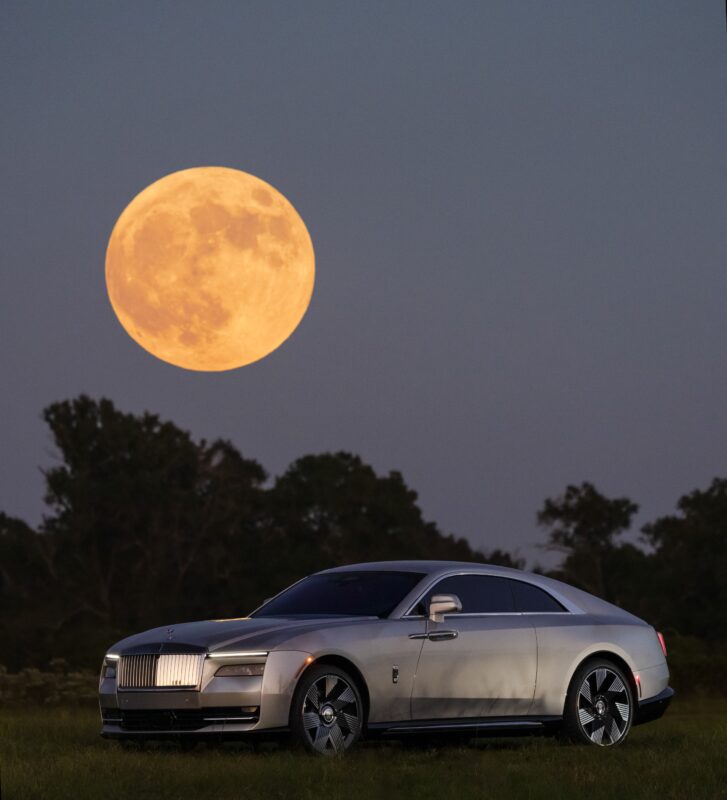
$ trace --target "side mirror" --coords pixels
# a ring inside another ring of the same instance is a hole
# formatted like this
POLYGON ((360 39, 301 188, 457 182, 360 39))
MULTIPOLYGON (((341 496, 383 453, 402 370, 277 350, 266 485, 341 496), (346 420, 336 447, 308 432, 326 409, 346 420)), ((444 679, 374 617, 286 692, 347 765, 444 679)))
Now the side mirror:
POLYGON ((462 605, 460 600, 456 595, 444 594, 432 595, 429 606, 429 619, 434 622, 442 622, 445 614, 462 611, 462 605))

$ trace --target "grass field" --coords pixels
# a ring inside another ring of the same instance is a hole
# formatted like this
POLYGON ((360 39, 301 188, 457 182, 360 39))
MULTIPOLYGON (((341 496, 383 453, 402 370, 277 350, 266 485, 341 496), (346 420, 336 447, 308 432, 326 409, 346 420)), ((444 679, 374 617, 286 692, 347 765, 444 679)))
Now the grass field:
POLYGON ((344 757, 324 761, 274 744, 256 752, 244 745, 202 746, 185 753, 171 745, 157 745, 142 751, 128 751, 98 737, 98 715, 91 709, 0 710, 0 777, 3 800, 34 798, 154 799, 303 798, 461 798, 596 798, 682 798, 686 799, 727 797, 727 701, 676 700, 663 720, 633 729, 626 745, 612 749, 566 746, 550 738, 491 739, 440 747, 367 742, 344 757))

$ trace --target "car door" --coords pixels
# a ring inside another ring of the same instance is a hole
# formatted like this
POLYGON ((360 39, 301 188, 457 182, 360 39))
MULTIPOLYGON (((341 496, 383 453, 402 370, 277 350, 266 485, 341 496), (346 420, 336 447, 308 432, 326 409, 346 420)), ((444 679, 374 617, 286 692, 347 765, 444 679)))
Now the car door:
POLYGON ((462 602, 462 612, 445 615, 442 622, 426 621, 426 631, 411 698, 412 720, 472 718, 524 715, 528 713, 534 696, 537 662, 537 645, 535 632, 529 618, 515 611, 513 594, 507 579, 483 574, 459 574, 443 578, 428 591, 417 611, 424 612, 433 594, 455 594, 462 602))

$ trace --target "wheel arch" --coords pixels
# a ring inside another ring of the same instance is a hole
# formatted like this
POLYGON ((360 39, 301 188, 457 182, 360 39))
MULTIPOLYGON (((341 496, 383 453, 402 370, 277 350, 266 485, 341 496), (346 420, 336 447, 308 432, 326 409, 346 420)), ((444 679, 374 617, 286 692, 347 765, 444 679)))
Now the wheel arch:
POLYGON ((312 668, 327 664, 338 667, 348 673, 356 682, 362 698, 364 709, 364 717, 363 722, 364 726, 367 724, 370 706, 370 697, 368 687, 365 678, 359 669, 352 661, 345 657, 337 654, 323 654, 313 659, 298 676, 291 699, 291 704, 290 713, 292 713, 292 701, 298 686, 303 678, 312 668))
POLYGON ((581 667, 591 661, 607 660, 612 662, 624 672, 630 687, 634 700, 634 706, 638 707, 639 696, 637 687, 632 668, 624 658, 611 650, 601 649, 594 652, 589 653, 582 658, 576 665, 571 674, 563 702, 563 711, 565 714, 566 703, 572 688, 574 679, 581 667))

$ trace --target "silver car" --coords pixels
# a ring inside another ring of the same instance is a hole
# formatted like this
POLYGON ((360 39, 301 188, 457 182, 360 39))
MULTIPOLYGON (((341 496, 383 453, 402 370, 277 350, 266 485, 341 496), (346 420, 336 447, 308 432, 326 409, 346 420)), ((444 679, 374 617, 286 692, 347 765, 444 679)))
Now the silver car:
POLYGON ((583 591, 540 575, 485 564, 424 561, 401 561, 359 564, 323 571, 302 579, 243 618, 194 622, 153 629, 117 642, 105 656, 100 677, 102 736, 119 739, 233 737, 286 732, 313 753, 329 755, 345 752, 363 736, 455 732, 475 734, 556 730, 572 741, 608 746, 623 743, 632 725, 659 718, 671 701, 664 638, 644 621, 583 591))

